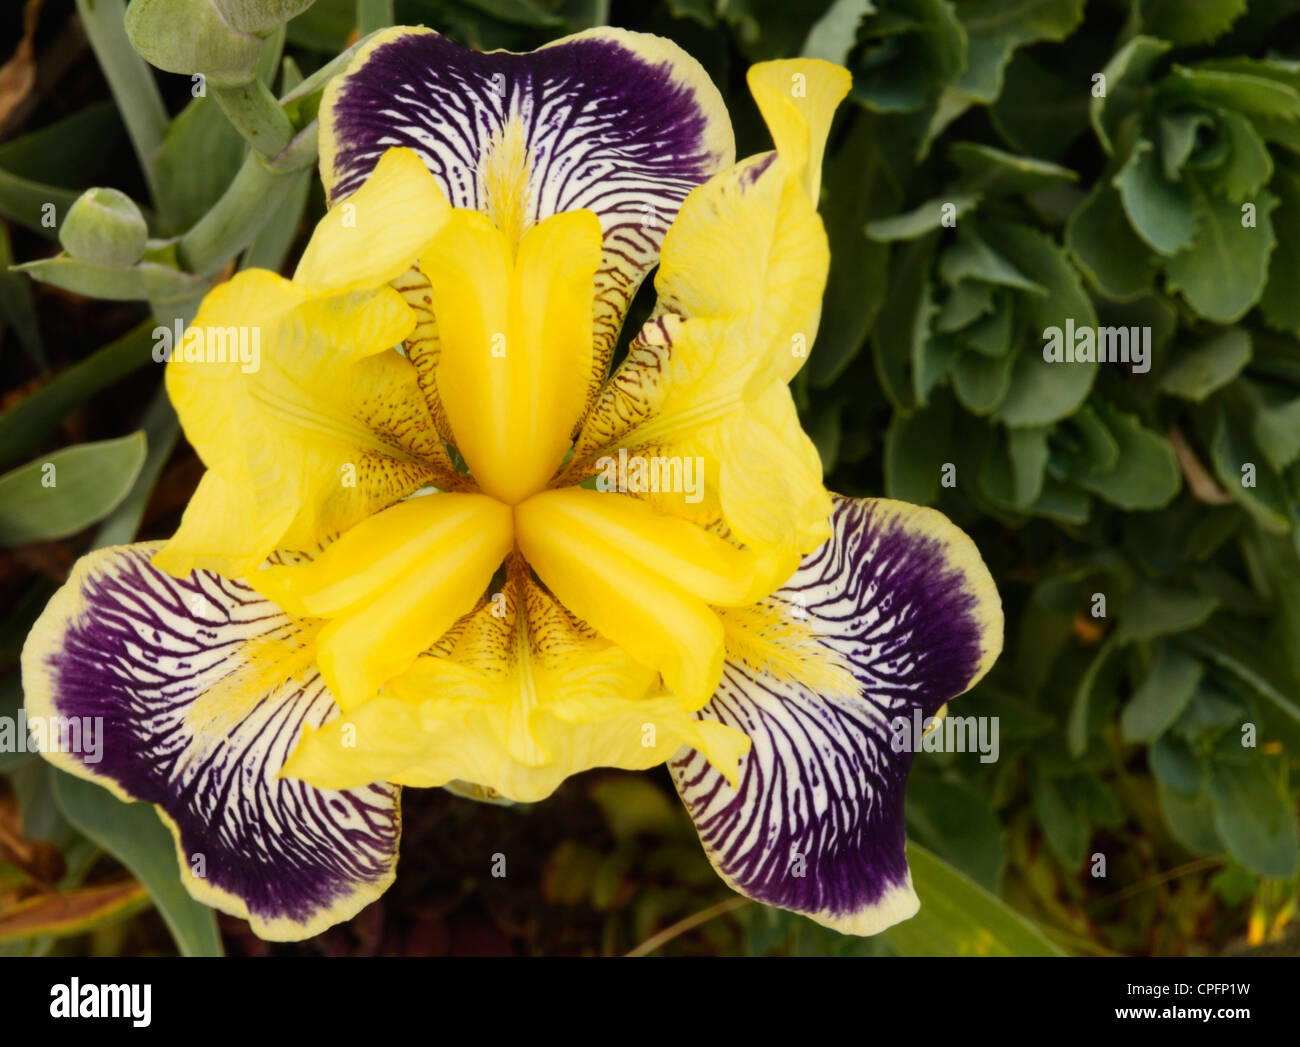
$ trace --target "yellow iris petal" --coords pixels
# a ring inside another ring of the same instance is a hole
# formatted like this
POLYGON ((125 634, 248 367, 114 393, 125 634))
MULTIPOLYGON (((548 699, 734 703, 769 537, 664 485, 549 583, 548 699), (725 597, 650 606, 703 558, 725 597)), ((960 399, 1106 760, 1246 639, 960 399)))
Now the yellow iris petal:
POLYGON ((355 193, 331 209, 318 224, 294 274, 294 282, 316 294, 337 293, 383 286, 403 274, 450 217, 451 206, 422 160, 412 150, 392 147, 381 156, 372 173, 355 193))
POLYGON ((516 245, 483 215, 458 210, 420 262, 429 281, 441 344, 436 385, 459 449, 481 489, 512 505, 545 486, 561 462, 585 403, 592 356, 593 279, 602 252, 599 220, 588 210, 556 215, 529 229, 516 245))
POLYGON ((483 495, 444 493, 407 500, 358 524, 309 565, 269 568, 253 573, 249 583, 293 615, 330 618, 318 637, 318 665, 341 708, 352 709, 371 697, 389 680, 404 670, 482 597, 490 578, 511 548, 511 509, 483 495))
POLYGON ((709 604, 746 604, 774 590, 795 566, 790 561, 778 565, 750 551, 741 550, 690 523, 655 511, 650 505, 627 496, 572 488, 539 493, 516 508, 516 541, 525 558, 563 605, 643 663, 661 672, 670 690, 690 708, 700 708, 715 690, 722 668, 722 628, 709 604))
POLYGON ((287 280, 266 271, 249 269, 209 293, 166 372, 167 389, 190 442, 217 478, 206 482, 201 497, 192 502, 175 537, 154 562, 176 575, 200 566, 237 576, 253 571, 275 547, 313 548, 323 539, 438 478, 437 465, 450 472, 444 447, 434 431, 411 364, 389 349, 410 331, 414 315, 393 289, 310 298, 287 280), (258 350, 245 360, 228 348, 241 337, 258 350), (217 334, 228 351, 218 357, 217 334), (231 542, 236 527, 246 533, 231 542))
POLYGON ((495 600, 457 625, 455 639, 439 642, 440 655, 422 658, 387 686, 383 695, 316 731, 307 731, 284 772, 326 789, 381 779, 414 786, 440 786, 452 781, 468 781, 520 802, 540 801, 568 776, 600 765, 642 770, 671 758, 686 744, 698 749, 734 782, 750 740, 741 732, 710 720, 696 720, 675 697, 655 692, 656 674, 575 620, 516 566, 502 606, 495 600))
POLYGON ((804 363, 816 337, 829 262, 828 238, 816 209, 822 154, 833 113, 851 79, 842 68, 815 59, 760 64, 750 71, 749 83, 775 141, 777 154, 752 157, 693 190, 665 238, 656 283, 660 304, 589 414, 575 445, 575 474, 617 447, 632 453, 699 458, 712 487, 692 505, 679 495, 656 495, 655 504, 680 517, 721 520, 740 543, 779 556, 791 550, 809 553, 829 537, 830 502, 816 450, 800 427, 786 386, 804 363))
POLYGON ((748 69, 747 83, 773 139, 778 154, 801 181, 809 199, 817 202, 825 144, 835 110, 848 93, 852 83, 851 75, 841 66, 819 59, 796 58, 759 63, 748 69))

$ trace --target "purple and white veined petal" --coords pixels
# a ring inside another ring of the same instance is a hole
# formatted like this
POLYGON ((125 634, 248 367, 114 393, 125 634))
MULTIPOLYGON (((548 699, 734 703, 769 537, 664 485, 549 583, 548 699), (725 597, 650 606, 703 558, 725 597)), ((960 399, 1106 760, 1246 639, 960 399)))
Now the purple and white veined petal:
POLYGON ((97 550, 82 558, 29 634, 21 662, 28 718, 77 718, 80 725, 99 723, 99 746, 45 754, 60 768, 109 788, 117 797, 154 803, 176 838, 181 877, 198 900, 249 920, 257 935, 270 940, 298 940, 349 918, 384 892, 394 878, 400 833, 399 788, 384 783, 345 791, 319 790, 298 780, 276 777, 305 726, 320 726, 337 708, 312 664, 311 633, 243 583, 203 570, 177 580, 149 563, 162 542, 97 550))
POLYGON ((332 204, 356 190, 387 148, 404 145, 422 156, 453 206, 516 217, 524 228, 554 214, 579 209, 592 209, 601 220, 605 250, 595 289, 595 327, 598 369, 606 367, 626 310, 643 277, 656 264, 662 239, 687 194, 734 160, 734 139, 723 99, 699 63, 667 39, 613 28, 591 29, 526 54, 467 51, 431 30, 399 27, 379 33, 358 52, 347 72, 330 84, 321 103, 321 176, 332 204))
POLYGON ((718 692, 700 714, 748 733, 754 746, 741 760, 740 787, 735 790, 695 751, 669 764, 711 862, 732 888, 761 902, 793 910, 845 933, 873 934, 915 914, 918 906, 905 857, 904 789, 913 753, 895 750, 896 720, 928 717, 980 679, 1001 651, 1003 618, 996 588, 972 541, 937 511, 883 499, 834 499, 833 537, 809 556, 775 597, 809 627, 824 659, 850 670, 858 693, 821 694, 811 685, 729 659, 718 692))

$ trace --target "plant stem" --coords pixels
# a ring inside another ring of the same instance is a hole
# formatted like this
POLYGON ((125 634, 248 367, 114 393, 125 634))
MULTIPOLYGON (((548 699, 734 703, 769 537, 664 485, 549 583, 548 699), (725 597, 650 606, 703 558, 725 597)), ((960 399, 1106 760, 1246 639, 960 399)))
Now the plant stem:
POLYGON ((235 87, 211 87, 211 93, 227 118, 256 152, 269 159, 280 153, 288 144, 294 133, 291 122, 272 93, 261 79, 255 78, 248 83, 235 87))
POLYGON ((132 47, 125 32, 125 0, 76 0, 76 7, 88 39, 122 116, 151 194, 157 196, 153 162, 170 122, 151 69, 132 47))
POLYGON ((182 237, 178 246, 179 259, 186 270, 204 276, 213 276, 251 243, 284 203, 295 185, 294 175, 315 160, 317 127, 314 122, 295 137, 277 158, 269 163, 256 152, 250 152, 230 186, 209 212, 182 237))

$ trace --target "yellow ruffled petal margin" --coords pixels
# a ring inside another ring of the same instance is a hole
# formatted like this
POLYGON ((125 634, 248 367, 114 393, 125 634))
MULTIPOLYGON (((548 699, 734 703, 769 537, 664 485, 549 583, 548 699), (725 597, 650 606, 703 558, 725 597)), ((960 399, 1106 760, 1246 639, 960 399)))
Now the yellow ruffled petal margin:
POLYGON ((756 65, 748 81, 777 146, 776 155, 753 156, 692 191, 665 239, 656 284, 660 305, 584 423, 575 451, 576 471, 616 448, 654 448, 657 454, 703 457, 705 474, 714 480, 702 506, 690 507, 683 498, 656 498, 656 503, 688 518, 721 518, 735 538, 746 545, 810 552, 829 537, 830 498, 822 486, 820 460, 798 422, 784 387, 802 365, 815 338, 829 262, 826 234, 816 211, 822 153, 834 110, 852 82, 844 69, 823 61, 801 59, 756 65))
POLYGON ((294 274, 294 283, 314 295, 336 294, 385 286, 404 274, 451 216, 452 208, 432 174, 413 150, 392 147, 381 156, 370 176, 356 192, 334 207, 320 220, 294 274))
POLYGON ((392 349, 413 330, 416 315, 388 282, 401 275, 447 220, 451 211, 429 172, 410 150, 388 150, 363 188, 320 220, 293 282, 265 270, 246 270, 209 292, 167 367, 166 384, 188 438, 209 468, 174 537, 156 559, 157 566, 179 576, 201 567, 237 577, 252 572, 276 547, 310 549, 381 508, 453 473, 447 453, 433 426, 412 365, 392 349))
POLYGON ((598 765, 640 770, 664 762, 686 745, 698 749, 733 785, 738 779, 738 759, 749 747, 748 737, 731 727, 692 717, 677 698, 655 691, 656 674, 576 620, 534 583, 516 560, 507 585, 438 645, 437 654, 419 658, 409 671, 391 681, 383 695, 305 735, 283 772, 323 788, 381 780, 427 788, 461 780, 478 783, 509 799, 530 803, 548 796, 565 778, 598 765))

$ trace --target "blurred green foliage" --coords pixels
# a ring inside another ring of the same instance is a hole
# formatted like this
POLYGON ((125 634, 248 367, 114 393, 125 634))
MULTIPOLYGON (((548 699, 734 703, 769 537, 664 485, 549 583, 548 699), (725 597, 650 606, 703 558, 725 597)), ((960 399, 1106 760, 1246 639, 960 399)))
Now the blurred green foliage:
MULTIPOLYGON (((806 954, 1195 953, 1296 948, 1300 694, 1300 0, 643 0, 319 0, 264 43, 257 75, 282 97, 386 19, 427 24, 474 48, 524 50, 604 21, 672 37, 705 64, 733 112, 740 156, 770 147, 743 81, 753 60, 805 54, 844 63, 855 79, 828 148, 822 208, 834 257, 818 339, 794 391, 833 490, 937 505, 972 535, 993 571, 1007 610, 1006 650, 990 676, 961 701, 961 712, 1000 718, 1000 760, 935 753, 917 758, 907 802, 921 915, 872 940, 846 939, 791 915, 735 900, 711 872, 665 776, 587 775, 538 807, 492 809, 439 793, 412 806, 395 895, 320 940, 319 951, 645 951, 806 954), (1047 331, 1099 327, 1149 331, 1150 357, 1142 364, 1045 362, 1047 331), (472 867, 507 839, 528 883, 509 902, 472 867)), ((154 90, 129 61, 115 67, 100 56, 116 105, 93 70, 11 112, 0 168, 0 263, 27 262, 32 276, 0 271, 8 395, 0 412, 0 469, 0 587, 0 715, 18 710, 16 660, 23 636, 73 558, 91 545, 169 532, 197 474, 149 364, 145 306, 86 307, 67 291, 147 302, 154 318, 178 317, 226 263, 284 268, 324 204, 309 169, 286 172, 266 213, 225 258, 187 237, 244 172, 250 148, 212 97, 192 97, 188 77, 157 74, 168 122, 154 129, 122 100, 154 90), (51 259, 45 202, 61 216, 87 185, 114 185, 137 199, 154 238, 129 280, 71 258, 51 259), (35 500, 3 493, 50 460, 76 478, 35 500)), ((183 894, 157 817, 23 754, 0 752, 0 952, 220 951, 213 915, 183 894), (33 930, 32 885, 75 893, 80 918, 33 930), (175 944, 122 888, 122 865, 146 887, 175 944)), ((47 2, 37 43, 44 60, 87 70, 95 58, 59 35, 73 4, 47 2)), ((311 126, 319 83, 283 104, 294 130, 311 126)), ((225 939, 236 951, 266 950, 226 920, 225 939)))

